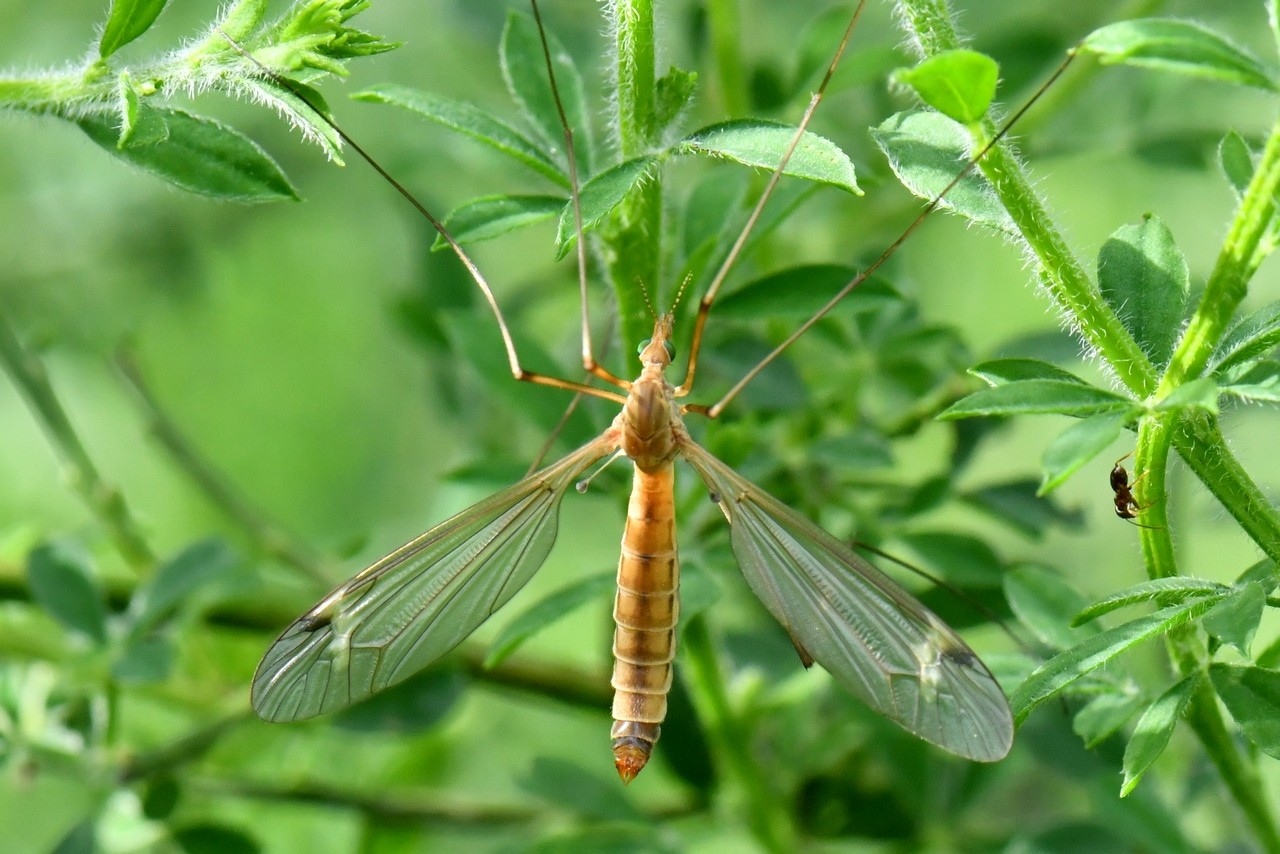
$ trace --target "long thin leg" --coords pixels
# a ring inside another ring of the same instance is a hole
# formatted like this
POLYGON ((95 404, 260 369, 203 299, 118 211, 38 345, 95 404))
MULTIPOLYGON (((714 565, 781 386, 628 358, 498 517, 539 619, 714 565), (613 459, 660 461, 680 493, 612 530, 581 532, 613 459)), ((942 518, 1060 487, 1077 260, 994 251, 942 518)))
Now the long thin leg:
MULTIPOLYGON (((675 397, 685 397, 692 390, 704 329, 712 304, 780 180, 785 168, 802 138, 832 78, 865 6, 865 0, 860 1, 818 88, 812 96, 794 136, 738 236, 725 258, 700 302, 691 341, 689 358, 684 379, 675 390, 675 397)), ((693 411, 702 411, 701 407, 689 407, 693 411)))
MULTIPOLYGON (((240 53, 260 68, 265 75, 308 105, 336 134, 425 218, 442 237, 467 270, 480 290, 494 317, 501 335, 512 375, 516 380, 573 391, 622 403, 626 401, 624 395, 582 383, 528 371, 521 365, 516 346, 508 324, 491 287, 473 260, 449 232, 441 221, 434 215, 323 110, 312 103, 306 92, 264 66, 224 31, 222 36, 240 53)), ((630 388, 628 383, 601 369, 590 372, 624 390, 630 388)), ((578 203, 573 152, 571 147, 568 153, 571 176, 575 178, 573 192, 575 209, 578 203)), ((544 51, 550 61, 544 36, 544 51)), ((585 271, 581 275, 585 292, 585 271)), ((566 137, 571 136, 565 122, 566 137)), ((559 106, 558 93, 555 100, 559 106)))
POLYGON ((629 388, 629 383, 608 371, 595 358, 589 323, 587 259, 573 132, 564 109, 555 75, 548 41, 538 5, 537 0, 530 0, 539 35, 553 100, 561 122, 564 137, 571 192, 571 201, 575 223, 581 313, 582 347, 582 363, 586 371, 611 384, 624 389, 629 388))
POLYGON ((711 406, 685 405, 685 411, 699 413, 714 418, 765 368, 846 297, 851 292, 884 264, 940 204, 947 194, 969 174, 988 151, 1002 140, 1017 121, 1065 71, 1075 57, 1073 50, 1027 102, 999 130, 992 138, 964 167, 937 196, 933 198, 892 244, 866 268, 852 279, 811 317, 795 330, 740 379, 720 400, 711 406))

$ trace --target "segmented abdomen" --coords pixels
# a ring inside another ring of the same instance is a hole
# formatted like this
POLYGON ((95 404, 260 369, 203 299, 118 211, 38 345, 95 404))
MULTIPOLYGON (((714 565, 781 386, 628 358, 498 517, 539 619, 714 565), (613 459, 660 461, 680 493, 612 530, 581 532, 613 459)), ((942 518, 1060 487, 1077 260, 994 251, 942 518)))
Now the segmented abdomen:
POLYGON ((678 603, 679 574, 675 538, 674 499, 674 466, 669 463, 650 474, 636 469, 623 537, 614 614, 616 626, 613 648, 615 664, 612 680, 614 689, 612 743, 616 768, 627 783, 643 768, 657 739, 666 714, 668 693, 672 682, 678 603))

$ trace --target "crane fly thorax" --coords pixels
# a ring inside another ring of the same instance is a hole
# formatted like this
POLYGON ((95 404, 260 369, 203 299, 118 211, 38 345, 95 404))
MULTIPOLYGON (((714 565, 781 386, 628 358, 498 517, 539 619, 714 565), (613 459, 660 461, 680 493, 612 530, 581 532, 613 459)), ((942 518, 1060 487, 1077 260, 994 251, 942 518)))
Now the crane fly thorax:
POLYGON ((640 470, 651 473, 668 465, 674 457, 678 441, 677 436, 682 427, 678 405, 674 400, 672 388, 663 375, 661 368, 653 369, 647 365, 640 377, 633 383, 620 417, 622 432, 621 444, 624 451, 640 470))
POLYGON ((632 383, 620 419, 623 450, 642 472, 653 473, 669 465, 675 454, 682 426, 679 407, 674 398, 674 390, 665 377, 665 370, 671 361, 670 337, 672 330, 672 318, 669 313, 656 319, 653 336, 642 344, 639 355, 643 367, 639 378, 632 383))

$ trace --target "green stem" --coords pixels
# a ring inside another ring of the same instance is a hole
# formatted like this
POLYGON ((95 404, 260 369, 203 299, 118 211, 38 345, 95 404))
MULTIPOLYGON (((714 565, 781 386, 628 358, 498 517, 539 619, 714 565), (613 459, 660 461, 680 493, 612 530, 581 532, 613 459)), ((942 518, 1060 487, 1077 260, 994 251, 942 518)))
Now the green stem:
POLYGON ((750 736, 733 710, 724 688, 725 681, 720 669, 713 644, 704 619, 696 616, 684 626, 681 635, 685 668, 681 671, 688 682, 691 696, 715 749, 716 757, 738 788, 739 808, 757 839, 767 851, 790 852, 796 850, 796 832, 784 802, 764 777, 763 769, 755 762, 749 749, 750 736))
POLYGON ((1266 798, 1267 791, 1254 764, 1242 755, 1222 716, 1216 693, 1206 675, 1201 681, 1186 711, 1186 719, 1201 742, 1207 754, 1239 806, 1258 841, 1267 852, 1280 852, 1280 835, 1266 798))
POLYGON ((1273 128, 1253 176, 1242 197, 1197 309, 1179 343, 1160 385, 1159 394, 1167 394, 1202 372, 1236 310, 1247 294, 1248 284, 1265 254, 1263 241, 1275 216, 1275 196, 1280 187, 1280 120, 1273 128))
POLYGON ((144 573, 154 567, 156 559, 129 510, 122 494, 103 479, 73 427, 53 388, 43 365, 36 355, 24 347, 4 316, 0 313, 0 361, 23 393, 63 462, 69 482, 104 526, 122 557, 136 571, 144 573))
MULTIPOLYGON (((649 336, 653 324, 645 292, 659 298, 656 290, 661 283, 662 194, 660 180, 645 181, 615 210, 601 234, 606 271, 615 296, 625 353, 635 352, 641 341, 649 336)), ((654 144, 656 109, 655 36, 652 0, 620 0, 612 4, 616 95, 616 131, 618 148, 624 160, 649 152, 654 144)))

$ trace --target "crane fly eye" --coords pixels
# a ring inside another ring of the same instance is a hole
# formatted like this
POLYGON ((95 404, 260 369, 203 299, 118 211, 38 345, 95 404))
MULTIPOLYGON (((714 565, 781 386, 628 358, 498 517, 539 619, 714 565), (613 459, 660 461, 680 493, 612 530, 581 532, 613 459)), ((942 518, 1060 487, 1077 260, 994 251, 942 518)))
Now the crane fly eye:
POLYGON ((645 350, 652 342, 652 338, 647 338, 640 342, 637 349, 637 354, 642 355, 645 350))
POLYGON ((668 360, 674 360, 675 354, 675 349, 673 345, 668 341, 664 341, 663 344, 668 360))

